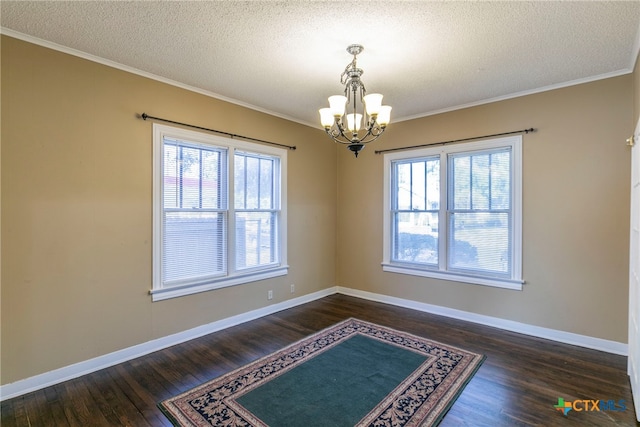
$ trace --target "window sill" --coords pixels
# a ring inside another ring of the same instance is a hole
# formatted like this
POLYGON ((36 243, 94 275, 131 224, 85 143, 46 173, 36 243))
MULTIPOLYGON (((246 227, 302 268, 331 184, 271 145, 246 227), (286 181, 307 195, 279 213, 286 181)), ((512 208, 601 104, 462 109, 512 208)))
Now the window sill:
POLYGON ((251 272, 209 282, 168 287, 164 288, 153 289, 149 291, 152 297, 153 302, 179 297, 207 291, 267 279, 282 276, 288 274, 288 265, 284 265, 273 269, 251 272))
POLYGON ((521 291, 523 287, 524 281, 520 280, 514 280, 466 275, 455 273, 439 271, 421 269, 404 266, 394 265, 386 263, 382 263, 383 271, 438 279, 494 287, 513 290, 517 290, 521 291))

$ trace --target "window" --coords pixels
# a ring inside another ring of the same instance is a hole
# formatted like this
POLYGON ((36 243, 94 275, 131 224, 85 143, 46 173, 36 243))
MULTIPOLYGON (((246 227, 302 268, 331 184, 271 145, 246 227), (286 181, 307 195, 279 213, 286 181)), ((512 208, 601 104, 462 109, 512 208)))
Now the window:
POLYGON ((165 299, 287 274, 286 255, 286 154, 285 150, 154 124, 153 148, 154 152, 153 177, 154 193, 153 288, 151 292, 154 301, 165 299))
POLYGON ((476 142, 385 154, 385 192, 383 270, 388 271, 514 289, 522 289, 521 255, 521 136, 476 142))

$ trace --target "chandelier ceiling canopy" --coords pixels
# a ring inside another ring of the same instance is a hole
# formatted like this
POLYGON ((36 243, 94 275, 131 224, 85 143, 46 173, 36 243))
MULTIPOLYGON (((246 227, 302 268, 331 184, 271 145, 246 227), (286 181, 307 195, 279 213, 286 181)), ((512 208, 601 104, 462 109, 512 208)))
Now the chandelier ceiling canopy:
POLYGON ((362 45, 352 44, 345 50, 354 57, 341 74, 340 82, 344 85, 344 95, 335 95, 328 98, 330 107, 319 110, 322 125, 329 136, 336 142, 343 144, 357 156, 367 143, 374 141, 384 132, 390 120, 390 114, 392 107, 382 104, 383 95, 376 93, 367 94, 365 86, 361 79, 364 70, 357 67, 357 56, 365 49, 362 45))

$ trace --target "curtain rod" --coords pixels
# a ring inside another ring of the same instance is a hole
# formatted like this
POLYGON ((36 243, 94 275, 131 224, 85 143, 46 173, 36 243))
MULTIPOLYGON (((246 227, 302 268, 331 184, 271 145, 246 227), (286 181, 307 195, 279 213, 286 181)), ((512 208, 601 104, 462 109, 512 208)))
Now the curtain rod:
POLYGON ((150 119, 179 125, 188 127, 212 132, 227 136, 231 138, 240 138, 246 140, 277 146, 289 149, 290 150, 296 150, 296 146, 291 146, 268 141, 250 137, 235 134, 217 130, 189 124, 175 121, 152 116, 149 115, 143 112, 139 117, 145 120, 150 119))
POLYGON ((488 138, 523 133, 528 134, 528 133, 537 131, 533 128, 521 130, 487 135, 467 138, 447 141, 431 143, 426 144, 403 147, 387 149, 383 150, 376 150, 375 154, 398 151, 431 146, 436 145, 444 145, 448 144, 468 141, 488 138))

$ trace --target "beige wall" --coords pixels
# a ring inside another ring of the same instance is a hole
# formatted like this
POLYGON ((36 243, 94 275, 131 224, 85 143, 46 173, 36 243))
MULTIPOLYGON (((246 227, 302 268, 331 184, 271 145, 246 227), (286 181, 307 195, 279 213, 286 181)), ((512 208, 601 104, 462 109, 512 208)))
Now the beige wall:
POLYGON ((633 123, 632 75, 619 77, 393 124, 382 138, 365 149, 357 160, 344 149, 338 153, 338 232, 337 285, 437 305, 553 329, 622 342, 627 342, 629 187, 630 173, 630 152, 625 142, 633 123), (526 283, 522 292, 383 272, 380 264, 382 260, 382 229, 383 155, 373 154, 378 149, 407 146, 536 127, 538 132, 523 136, 523 270, 526 283))
POLYGON ((6 384, 167 335, 335 285, 336 149, 321 130, 290 122, 92 62, 3 36, 2 41, 2 130, 1 201, 2 205, 1 384, 6 384), (152 123, 135 118, 139 112, 299 147, 288 154, 288 243, 290 272, 287 276, 154 303, 148 294, 151 285, 152 123), (267 289, 274 289, 274 300, 267 301, 267 289), (289 293, 289 284, 296 284, 296 294, 289 293))

